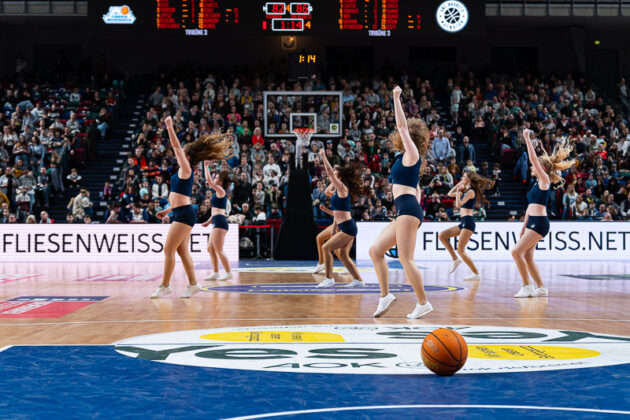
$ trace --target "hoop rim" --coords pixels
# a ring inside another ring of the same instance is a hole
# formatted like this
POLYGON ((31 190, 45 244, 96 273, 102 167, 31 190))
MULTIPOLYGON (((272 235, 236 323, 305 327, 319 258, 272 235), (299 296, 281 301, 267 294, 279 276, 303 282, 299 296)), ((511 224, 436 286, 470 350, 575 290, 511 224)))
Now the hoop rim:
POLYGON ((294 134, 307 134, 314 133, 316 129, 312 128, 294 128, 293 131, 294 134))

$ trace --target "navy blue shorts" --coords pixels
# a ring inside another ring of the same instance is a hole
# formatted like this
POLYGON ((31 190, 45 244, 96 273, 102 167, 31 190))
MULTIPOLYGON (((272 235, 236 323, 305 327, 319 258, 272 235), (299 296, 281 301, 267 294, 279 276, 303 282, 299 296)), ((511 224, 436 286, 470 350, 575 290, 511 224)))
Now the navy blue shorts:
POLYGON ((412 216, 418 218, 422 223, 424 216, 424 212, 422 208, 419 204, 415 195, 408 194, 404 194, 394 199, 394 203, 396 210, 398 216, 407 215, 412 216))
POLYGON ((550 224, 548 216, 529 216, 526 227, 536 232, 544 237, 548 234, 550 229, 550 224))
POLYGON ((358 231, 356 223, 354 219, 350 219, 338 225, 339 230, 344 233, 351 236, 356 237, 358 231))
POLYGON ((459 226, 460 229, 467 229, 473 232, 475 232, 476 224, 475 220, 473 216, 462 216, 461 219, 459 226))
POLYGON ((211 222, 215 229, 216 228, 227 230, 229 230, 229 225, 227 219, 225 215, 216 215, 211 217, 211 222))
POLYGON ((196 215, 194 209, 190 204, 171 209, 172 217, 171 222, 177 222, 185 224, 190 226, 194 226, 196 219, 196 215))

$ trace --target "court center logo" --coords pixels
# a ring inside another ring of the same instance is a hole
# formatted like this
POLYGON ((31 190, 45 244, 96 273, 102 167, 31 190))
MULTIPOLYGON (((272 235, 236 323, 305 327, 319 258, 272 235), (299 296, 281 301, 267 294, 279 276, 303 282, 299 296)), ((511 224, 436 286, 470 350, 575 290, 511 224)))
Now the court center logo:
POLYGON ((447 32, 454 33, 459 31, 465 28, 469 19, 469 15, 467 7, 461 1, 453 0, 448 0, 440 4, 436 12, 436 20, 441 29, 447 32))
MULTIPOLYGON (((421 361, 420 350, 422 341, 428 333, 445 325, 413 325, 381 324, 377 325, 314 325, 226 328, 172 332, 136 337, 116 343, 115 350, 130 357, 172 364, 217 368, 277 372, 359 374, 431 374, 421 361)), ((630 337, 564 330, 482 326, 445 326, 459 332, 467 341, 469 348, 468 360, 461 373, 481 373, 524 372, 595 367, 630 363, 630 337)))
MULTIPOLYGON (((380 294, 380 288, 378 284, 366 284, 360 287, 349 287, 344 283, 340 283, 328 288, 316 288, 317 283, 280 283, 225 285, 221 286, 208 286, 202 287, 202 290, 208 292, 223 292, 251 294, 292 295, 337 295, 380 294)), ((464 290, 460 287, 427 285, 425 287, 425 292, 450 292, 464 290)), ((410 285, 402 284, 391 284, 389 290, 393 293, 414 293, 413 289, 410 285)))

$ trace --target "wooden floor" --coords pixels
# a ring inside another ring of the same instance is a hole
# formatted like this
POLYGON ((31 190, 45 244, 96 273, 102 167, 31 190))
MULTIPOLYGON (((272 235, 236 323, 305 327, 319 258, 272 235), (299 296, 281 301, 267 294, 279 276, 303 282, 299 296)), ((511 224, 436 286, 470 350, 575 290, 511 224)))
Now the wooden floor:
MULTIPOLYGON (((541 273, 548 283, 550 298, 516 299, 511 297, 519 288, 518 274, 511 262, 479 263, 483 279, 480 283, 466 283, 460 279, 469 273, 464 265, 449 279, 446 263, 432 263, 422 267, 426 285, 458 287, 462 290, 429 292, 428 296, 435 310, 424 319, 409 321, 404 317, 416 305, 413 293, 397 293, 398 301, 383 319, 372 318, 378 299, 378 293, 339 295, 324 295, 308 291, 303 294, 263 294, 205 291, 188 300, 178 298, 186 286, 183 270, 178 265, 173 282, 174 295, 157 301, 148 298, 160 280, 161 264, 157 263, 1 263, 0 269, 0 304, 21 297, 107 296, 103 299, 60 317, 29 317, 30 311, 14 317, 6 317, 0 305, 0 347, 7 345, 76 344, 110 344, 123 339, 152 333, 209 328, 263 325, 399 323, 403 324, 482 325, 566 329, 625 335, 630 334, 630 263, 616 262, 551 261, 540 263, 541 273)), ((268 263, 260 268, 246 268, 242 261, 240 271, 231 282, 205 282, 201 280, 210 272, 204 267, 198 267, 197 274, 203 286, 281 283, 315 283, 323 277, 300 272, 283 262, 268 263)), ((366 264, 361 270, 367 283, 375 284, 376 276, 366 264)), ((402 270, 391 270, 392 284, 405 283, 402 270)), ((338 274, 337 282, 348 281, 350 277, 338 274)))

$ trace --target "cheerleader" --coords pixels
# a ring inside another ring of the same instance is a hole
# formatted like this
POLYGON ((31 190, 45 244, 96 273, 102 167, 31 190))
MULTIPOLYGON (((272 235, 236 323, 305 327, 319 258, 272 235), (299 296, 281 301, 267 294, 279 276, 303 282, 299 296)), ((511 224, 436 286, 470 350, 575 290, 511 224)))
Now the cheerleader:
MULTIPOLYGON (((325 271, 324 258, 322 248, 325 242, 332 236, 332 232, 334 225, 334 220, 333 223, 327 227, 318 234, 316 238, 316 243, 318 254, 318 264, 312 273, 317 274, 325 271)), ((324 193, 328 198, 332 197, 334 193, 334 188, 332 184, 329 184, 326 189, 324 193)), ((333 212, 325 207, 324 204, 319 205, 320 210, 334 218, 333 212)), ((337 170, 337 166, 335 166, 335 173, 337 170)), ((334 252, 338 255, 338 250, 334 252)))
POLYGON ((474 263, 470 257, 466 252, 466 247, 472 235, 475 231, 476 224, 473 215, 475 203, 488 204, 488 202, 483 191, 492 187, 494 181, 469 171, 465 171, 460 182, 449 191, 448 196, 455 198, 455 207, 460 209, 460 216, 461 222, 458 226, 454 226, 443 231, 439 235, 439 239, 451 256, 453 260, 449 270, 449 274, 453 273, 462 262, 465 262, 471 270, 473 274, 464 278, 467 281, 480 281, 481 277, 474 263), (459 236, 457 248, 458 258, 450 243, 450 237, 459 236))
POLYGON ((204 164, 204 172, 208 185, 214 192, 211 201, 211 217, 201 225, 205 227, 211 224, 213 226, 208 244, 208 250, 213 270, 213 274, 205 278, 206 281, 213 281, 220 280, 219 272, 219 259, 227 274, 221 280, 229 280, 234 278, 230 268, 229 260, 223 250, 226 235, 229 229, 229 225, 226 217, 227 195, 226 191, 229 185, 229 173, 223 170, 218 176, 211 176, 209 168, 211 162, 207 161, 204 164))
POLYGON ((414 310, 406 316, 410 319, 418 319, 434 309, 426 297, 421 274, 414 261, 414 256, 417 234, 425 213, 420 205, 421 197, 421 190, 419 186, 419 175, 422 165, 422 157, 426 155, 429 138, 429 130, 422 120, 414 118, 407 121, 405 116, 400 98, 402 89, 397 86, 393 92, 396 122, 398 130, 390 135, 395 150, 401 152, 396 158, 391 171, 392 188, 397 216, 379 235, 370 248, 370 256, 374 264, 381 290, 381 295, 374 317, 385 315, 397 298, 389 292, 388 281, 388 267, 384 255, 396 244, 399 260, 403 267, 406 277, 414 289, 418 302, 414 310))
MULTIPOLYGON (((335 282, 333 278, 333 259, 332 252, 336 250, 344 250, 352 245, 357 233, 357 227, 350 210, 351 200, 356 198, 361 192, 361 178, 363 170, 362 166, 355 162, 345 165, 335 172, 327 159, 324 149, 321 149, 320 155, 332 184, 336 191, 332 196, 330 201, 333 212, 334 220, 331 237, 323 244, 322 249, 325 268, 325 278, 316 288, 326 288, 334 286, 335 282)), ((352 281, 345 287, 358 287, 364 285, 356 266, 349 256, 349 252, 341 252, 337 255, 352 276, 352 281)))
POLYGON ((564 180, 558 171, 567 170, 575 164, 575 159, 567 159, 572 151, 572 146, 565 140, 555 147, 552 154, 548 155, 544 149, 542 155, 537 157, 534 144, 530 136, 532 132, 524 128, 523 135, 526 142, 528 156, 532 165, 531 176, 536 180, 527 195, 529 201, 520 235, 520 239, 511 251, 522 280, 522 287, 514 296, 515 298, 542 297, 548 296, 548 291, 543 282, 534 259, 534 253, 537 243, 549 233, 550 225, 546 209, 550 197, 552 185, 563 186, 564 180), (536 287, 532 286, 529 276, 534 280, 536 287))
MULTIPOLYGON (((319 258, 323 261, 323 246, 326 241, 332 237, 335 226, 335 222, 318 234, 316 238, 319 258)), ((351 260, 350 253, 352 246, 352 242, 349 242, 345 248, 341 249, 336 249, 334 252, 338 259, 343 262, 344 261, 351 260)), ((363 280, 359 277, 357 282, 353 281, 347 284, 343 287, 362 287, 364 284, 363 280)), ((334 212, 322 204, 319 205, 320 210, 334 218, 334 212)), ((319 270, 320 265, 319 263, 314 273, 315 274, 325 270, 325 266, 322 262, 321 267, 323 268, 319 270)), ((341 274, 349 274, 350 272, 349 268, 344 264, 345 271, 342 271, 341 274)))
POLYGON ((167 214, 172 213, 171 223, 163 249, 165 257, 162 282, 151 296, 151 298, 160 298, 171 293, 170 282, 175 264, 175 252, 179 255, 189 281, 189 285, 181 298, 190 298, 201 290, 196 280, 193 261, 189 251, 189 241, 192 228, 196 220, 196 215, 191 204, 191 200, 193 181, 193 168, 205 159, 219 159, 223 157, 232 140, 232 135, 205 135, 182 148, 173 126, 173 119, 169 116, 165 120, 170 142, 180 168, 171 178, 171 190, 168 198, 170 207, 155 214, 159 219, 163 219, 167 214))

